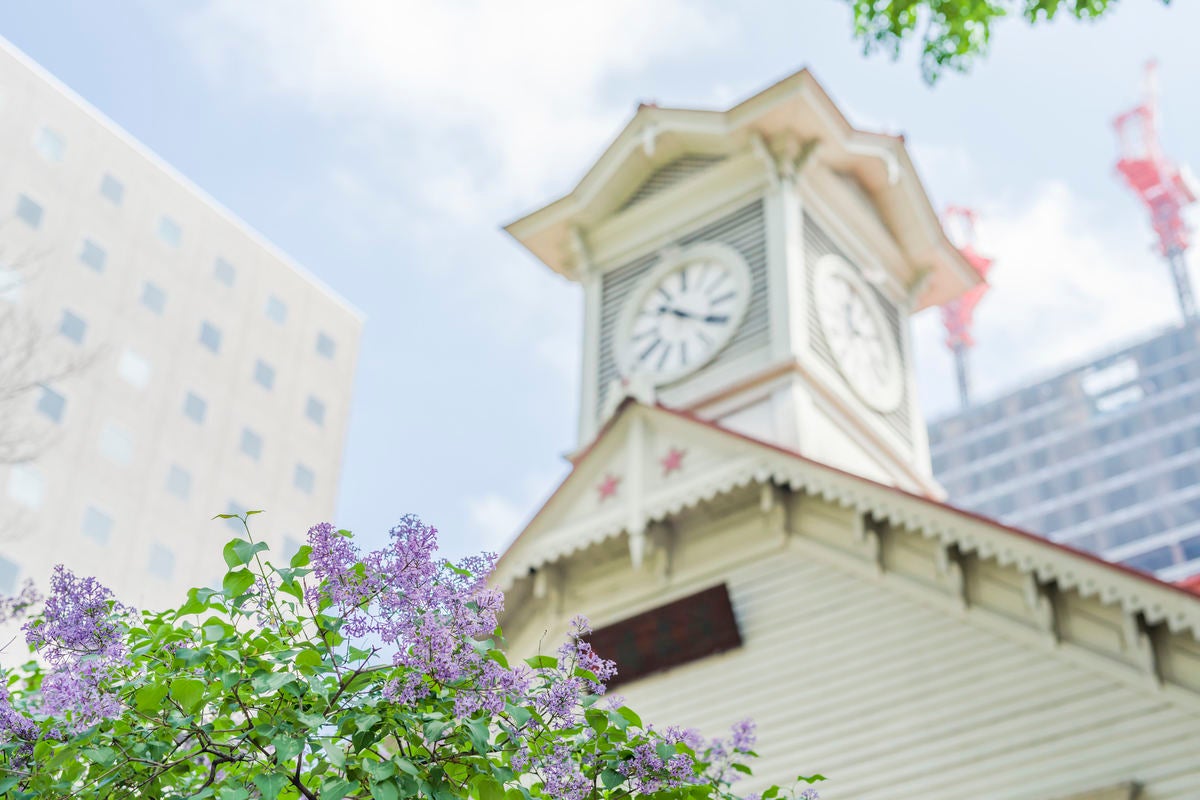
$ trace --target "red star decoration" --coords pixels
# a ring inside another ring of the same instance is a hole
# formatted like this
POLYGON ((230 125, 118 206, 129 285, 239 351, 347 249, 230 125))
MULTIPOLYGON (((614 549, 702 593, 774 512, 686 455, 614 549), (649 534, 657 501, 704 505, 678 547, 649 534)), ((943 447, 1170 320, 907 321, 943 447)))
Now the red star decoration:
POLYGON ((682 460, 687 451, 671 447, 666 456, 659 461, 662 464, 664 477, 674 472, 682 469, 682 460))
POLYGON ((611 497, 615 496, 621 478, 608 473, 601 483, 596 487, 599 495, 599 501, 603 501, 611 497))

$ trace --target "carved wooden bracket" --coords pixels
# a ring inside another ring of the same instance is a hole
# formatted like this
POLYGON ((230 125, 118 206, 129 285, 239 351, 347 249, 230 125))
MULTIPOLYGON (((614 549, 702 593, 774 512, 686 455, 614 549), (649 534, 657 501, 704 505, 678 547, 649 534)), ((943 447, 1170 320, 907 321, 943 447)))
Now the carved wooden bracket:
POLYGON ((1059 643, 1060 639, 1054 607, 1052 587, 1041 582, 1035 573, 1031 572, 1024 575, 1023 592, 1026 606, 1029 610, 1037 628, 1047 635, 1055 646, 1059 643))

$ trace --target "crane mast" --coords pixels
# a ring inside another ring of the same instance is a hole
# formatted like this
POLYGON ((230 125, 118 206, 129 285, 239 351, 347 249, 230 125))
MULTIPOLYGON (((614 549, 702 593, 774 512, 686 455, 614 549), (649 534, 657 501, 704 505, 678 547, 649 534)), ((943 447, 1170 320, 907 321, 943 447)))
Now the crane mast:
POLYGON ((1116 169, 1149 212, 1151 224, 1157 238, 1157 250, 1166 262, 1173 282, 1180 311, 1185 323, 1192 323, 1197 318, 1197 306, 1186 261, 1186 253, 1190 245, 1190 229, 1183 217, 1183 210, 1197 200, 1196 184, 1186 167, 1178 167, 1164 154, 1159 138, 1159 127, 1156 64, 1147 63, 1141 104, 1117 116, 1113 123, 1118 137, 1119 153, 1116 169))
MULTIPOLYGON (((942 306, 942 317, 946 332, 945 342, 954 357, 960 404, 963 410, 970 406, 970 382, 968 352, 975 344, 972 332, 974 311, 990 287, 985 280, 960 296, 942 306)), ((943 222, 947 229, 958 233, 952 238, 960 252, 972 267, 985 279, 992 265, 992 259, 982 256, 975 248, 975 223, 978 216, 974 210, 958 206, 949 206, 943 216, 943 222)))

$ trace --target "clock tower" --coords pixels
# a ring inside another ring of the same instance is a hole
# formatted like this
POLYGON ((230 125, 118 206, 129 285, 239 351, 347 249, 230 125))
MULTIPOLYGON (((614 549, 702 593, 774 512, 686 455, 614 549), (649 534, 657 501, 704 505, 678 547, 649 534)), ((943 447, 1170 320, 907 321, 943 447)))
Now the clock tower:
POLYGON ((570 194, 508 225, 506 230, 549 267, 584 287, 584 350, 579 435, 580 447, 592 441, 626 395, 678 410, 832 466, 928 496, 941 493, 931 475, 925 429, 916 399, 907 318, 912 313, 955 297, 981 280, 947 239, 899 137, 855 130, 806 69, 725 111, 662 108, 644 104, 570 194))

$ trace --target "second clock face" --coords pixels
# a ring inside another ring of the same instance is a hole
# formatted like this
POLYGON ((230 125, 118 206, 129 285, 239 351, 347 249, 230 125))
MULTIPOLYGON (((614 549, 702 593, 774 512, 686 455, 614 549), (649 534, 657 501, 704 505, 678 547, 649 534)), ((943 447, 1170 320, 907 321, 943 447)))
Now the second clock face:
POLYGON ((632 300, 632 317, 627 320, 624 330, 623 353, 624 373, 645 375, 662 384, 692 371, 709 361, 730 339, 740 323, 748 300, 748 281, 742 261, 701 254, 679 259, 667 269, 652 274, 647 283, 632 300))
POLYGON ((899 404, 903 395, 903 374, 896 346, 885 319, 868 287, 847 262, 835 256, 826 256, 817 263, 815 287, 818 313, 822 331, 840 372, 859 398, 878 411, 893 411, 899 404))

